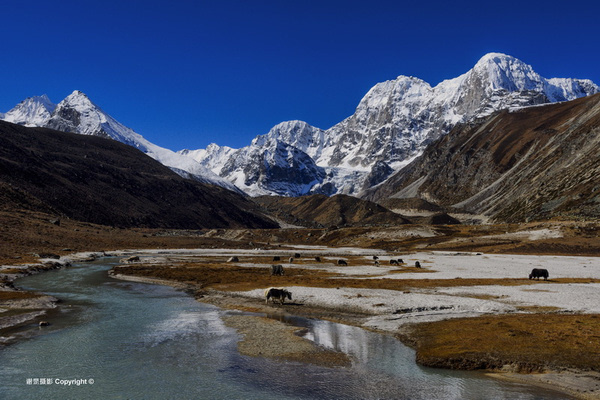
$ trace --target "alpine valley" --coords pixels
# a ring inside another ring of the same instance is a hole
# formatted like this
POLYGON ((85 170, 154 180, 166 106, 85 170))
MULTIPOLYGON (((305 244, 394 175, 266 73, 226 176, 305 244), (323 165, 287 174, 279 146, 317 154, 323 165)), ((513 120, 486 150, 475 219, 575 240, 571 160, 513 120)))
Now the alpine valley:
POLYGON ((211 143, 207 148, 174 151, 157 146, 110 116, 82 92, 76 90, 56 105, 46 96, 30 97, 0 116, 0 378, 3 398, 65 398, 64 390, 77 390, 89 398, 316 398, 512 398, 527 399, 600 398, 600 87, 588 79, 543 78, 524 62, 502 53, 485 54, 467 73, 433 86, 417 78, 404 76, 375 85, 360 101, 354 114, 326 130, 298 121, 284 121, 239 150, 211 143), (95 385, 59 387, 69 377, 95 378, 95 385), (494 372, 501 380, 482 375, 446 373, 441 368, 494 372), (170 285, 205 304, 198 308, 193 300, 154 285, 170 285), (400 347, 399 339, 414 349, 400 347))
POLYGON ((28 126, 46 127, 64 131, 112 138, 135 147, 172 169, 182 176, 244 192, 252 196, 268 195, 297 196, 312 194, 365 196, 366 191, 382 183, 423 153, 428 144, 449 133, 455 126, 480 119, 500 110, 510 110, 549 103, 568 101, 598 93, 600 88, 590 80, 565 78, 546 79, 535 72, 531 66, 513 57, 498 53, 490 53, 481 58, 471 70, 456 78, 444 81, 434 86, 418 78, 405 76, 377 84, 362 98, 353 115, 325 131, 301 121, 282 122, 263 135, 256 136, 248 146, 238 149, 212 144, 205 149, 173 151, 157 146, 112 118, 80 91, 76 91, 55 106, 46 96, 28 98, 4 115, 5 121, 28 126))

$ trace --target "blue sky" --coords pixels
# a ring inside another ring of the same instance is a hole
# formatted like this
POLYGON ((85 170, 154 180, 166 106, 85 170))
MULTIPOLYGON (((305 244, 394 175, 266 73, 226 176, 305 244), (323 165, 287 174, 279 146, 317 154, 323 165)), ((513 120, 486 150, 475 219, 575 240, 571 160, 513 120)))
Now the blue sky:
POLYGON ((600 48, 597 23, 600 7, 596 1, 538 2, 508 0, 500 2, 466 1, 287 1, 235 0, 195 1, 62 0, 57 2, 31 0, 6 2, 0 7, 3 17, 0 26, 3 48, 0 64, 0 111, 4 113, 28 96, 46 94, 56 103, 75 90, 82 90, 105 111, 154 143, 174 150, 204 148, 211 142, 240 148, 281 121, 299 119, 325 130, 352 114, 363 95, 375 84, 404 74, 418 77, 433 85, 466 72, 487 52, 502 52, 523 60, 544 77, 590 78, 600 85, 600 48))

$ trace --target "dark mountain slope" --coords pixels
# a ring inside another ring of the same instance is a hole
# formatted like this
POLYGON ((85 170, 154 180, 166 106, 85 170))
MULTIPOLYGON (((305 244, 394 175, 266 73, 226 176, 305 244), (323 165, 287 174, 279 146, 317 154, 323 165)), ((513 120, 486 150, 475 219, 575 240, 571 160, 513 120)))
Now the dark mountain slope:
POLYGON ((518 222, 559 217, 568 218, 600 217, 600 94, 563 103, 529 108, 513 112, 503 111, 490 116, 481 123, 457 126, 448 135, 429 145, 421 157, 374 190, 369 191, 364 197, 374 201, 383 201, 389 198, 401 198, 418 197, 445 207, 451 206, 494 217, 499 221, 518 222))
POLYGON ((244 197, 222 188, 183 179, 166 167, 134 148, 113 140, 62 132, 40 128, 28 128, 0 121, 0 207, 6 210, 23 208, 35 211, 49 212, 82 221, 125 227, 195 228, 230 227, 270 228, 278 226, 258 211, 256 205, 244 197))
POLYGON ((396 214, 381 206, 372 202, 345 195, 337 195, 330 197, 323 195, 310 195, 294 198, 270 196, 263 196, 252 199, 262 206, 271 214, 284 221, 291 224, 315 228, 327 227, 389 225, 398 225, 410 222, 400 215, 396 214))

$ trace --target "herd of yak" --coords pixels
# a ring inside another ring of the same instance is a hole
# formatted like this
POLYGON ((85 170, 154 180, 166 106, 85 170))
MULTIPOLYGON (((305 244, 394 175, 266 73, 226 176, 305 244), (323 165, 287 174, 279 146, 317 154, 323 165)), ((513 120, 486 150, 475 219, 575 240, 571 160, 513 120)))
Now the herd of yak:
MULTIPOLYGON (((267 304, 271 300, 274 304, 276 299, 280 304, 284 304, 286 298, 290 300, 292 299, 292 293, 284 288, 278 288, 273 287, 265 289, 264 293, 267 304)), ((529 279, 538 279, 543 278, 547 280, 549 276, 548 269, 534 268, 529 275, 529 279)), ((271 267, 271 275, 277 275, 284 276, 284 271, 282 264, 273 264, 271 267)), ((405 262, 401 259, 390 259, 390 265, 398 265, 405 262)), ((347 260, 338 259, 336 264, 346 266, 348 265, 347 260)), ((296 257, 296 259, 302 257, 297 252, 294 256, 289 258, 289 262, 292 263, 296 257)), ((380 265, 378 256, 373 256, 373 259, 376 266, 380 265)), ((228 260, 230 262, 235 262, 239 261, 238 257, 233 257, 228 260)), ((415 267, 418 268, 422 268, 420 262, 416 260, 415 267)), ((282 257, 277 256, 273 257, 273 261, 280 261, 282 257)), ((317 262, 321 262, 321 258, 317 256, 315 259, 317 262)))

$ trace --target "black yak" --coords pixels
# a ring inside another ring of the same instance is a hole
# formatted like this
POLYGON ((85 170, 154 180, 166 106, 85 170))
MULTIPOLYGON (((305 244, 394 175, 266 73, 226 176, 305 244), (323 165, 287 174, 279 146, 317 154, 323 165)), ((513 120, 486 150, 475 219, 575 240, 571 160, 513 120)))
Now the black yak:
POLYGON ((543 277, 545 281, 546 280, 547 280, 549 276, 547 269, 542 269, 534 268, 529 275, 529 279, 533 279, 537 278, 538 281, 540 277, 543 277))
POLYGON ((271 275, 276 275, 283 276, 284 274, 283 266, 279 264, 275 265, 272 265, 271 268, 272 268, 271 275))

